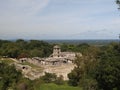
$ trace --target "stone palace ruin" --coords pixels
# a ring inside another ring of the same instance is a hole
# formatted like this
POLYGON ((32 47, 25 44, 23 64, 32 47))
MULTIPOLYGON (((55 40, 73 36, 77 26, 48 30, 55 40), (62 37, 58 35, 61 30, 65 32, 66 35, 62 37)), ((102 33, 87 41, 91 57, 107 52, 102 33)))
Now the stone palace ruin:
POLYGON ((56 45, 53 47, 53 52, 49 57, 45 58, 33 57, 35 58, 22 58, 18 60, 21 62, 26 62, 26 61, 33 64, 38 65, 57 65, 66 64, 73 63, 74 59, 75 61, 76 55, 82 56, 82 54, 81 53, 69 52, 61 52, 61 50, 60 46, 56 45))
POLYGON ((71 72, 71 71, 74 67, 75 66, 73 62, 75 60, 76 56, 77 55, 82 56, 82 54, 81 53, 69 52, 61 52, 61 50, 60 46, 56 45, 53 48, 53 52, 49 57, 45 58, 36 57, 30 58, 23 58, 19 59, 19 63, 25 63, 27 62, 35 65, 39 67, 43 68, 42 72, 38 72, 40 71, 36 69, 33 69, 30 67, 26 65, 15 65, 20 68, 21 68, 23 73, 25 76, 26 77, 32 79, 39 78, 39 77, 44 75, 46 73, 44 72, 54 73, 58 76, 62 75, 64 79, 64 80, 68 80, 67 74, 71 72))

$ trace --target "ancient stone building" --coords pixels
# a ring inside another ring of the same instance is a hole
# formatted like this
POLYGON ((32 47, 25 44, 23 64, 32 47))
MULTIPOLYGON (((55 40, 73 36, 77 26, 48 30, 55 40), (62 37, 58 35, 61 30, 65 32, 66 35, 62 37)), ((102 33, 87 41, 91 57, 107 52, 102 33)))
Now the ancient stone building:
POLYGON ((23 62, 27 61, 36 65, 41 65, 39 64, 44 65, 58 65, 72 63, 75 59, 77 54, 78 55, 82 56, 82 54, 81 53, 69 52, 61 52, 61 50, 60 46, 56 45, 53 47, 53 52, 49 57, 45 58, 33 57, 35 58, 23 58, 19 60, 22 62, 23 62))
MULTIPOLYGON (((44 75, 45 72, 54 73, 58 76, 63 75, 64 79, 64 80, 68 80, 67 75, 67 74, 71 72, 71 71, 74 67, 74 65, 73 61, 75 60, 76 56, 77 55, 82 56, 82 55, 81 53, 69 52, 61 52, 61 50, 60 46, 56 45, 53 47, 53 52, 49 57, 45 58, 36 57, 30 58, 25 58, 19 59, 20 64, 21 63, 28 62, 33 64, 44 68, 43 72, 42 73, 38 73, 37 75, 33 73, 34 71, 33 72, 31 71, 32 73, 31 72, 32 77, 30 77, 26 76, 26 77, 30 78, 34 79, 32 78, 37 78, 42 75, 44 75)), ((26 71, 28 75, 29 71, 30 70, 31 70, 29 67, 25 66, 21 66, 23 67, 20 67, 23 71, 24 72, 26 73, 26 71)))
POLYGON ((61 50, 60 46, 56 45, 53 47, 53 53, 49 56, 53 58, 50 59, 55 59, 56 57, 58 61, 61 59, 70 61, 68 60, 72 61, 75 60, 76 55, 78 55, 82 56, 82 54, 81 53, 69 52, 61 52, 61 50))

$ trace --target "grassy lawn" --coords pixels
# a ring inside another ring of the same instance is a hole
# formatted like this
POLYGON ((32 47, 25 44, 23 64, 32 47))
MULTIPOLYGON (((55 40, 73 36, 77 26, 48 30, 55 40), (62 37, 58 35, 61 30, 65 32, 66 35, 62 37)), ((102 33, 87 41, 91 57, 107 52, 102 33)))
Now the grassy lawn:
POLYGON ((33 68, 41 68, 38 66, 28 62, 20 63, 23 65, 28 65, 32 67, 33 68))
POLYGON ((36 88, 34 89, 37 90, 83 90, 79 87, 74 87, 66 85, 58 85, 51 83, 49 84, 43 84, 36 88))
POLYGON ((9 64, 14 63, 14 61, 8 58, 1 58, 0 60, 1 62, 9 64))

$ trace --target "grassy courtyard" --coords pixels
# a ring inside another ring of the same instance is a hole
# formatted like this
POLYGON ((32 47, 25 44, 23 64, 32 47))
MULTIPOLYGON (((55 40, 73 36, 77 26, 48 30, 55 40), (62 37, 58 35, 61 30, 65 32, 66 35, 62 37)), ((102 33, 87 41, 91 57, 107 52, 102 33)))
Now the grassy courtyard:
POLYGON ((35 90, 82 90, 82 88, 78 87, 74 87, 66 85, 58 85, 51 83, 49 84, 43 84, 35 88, 35 90))

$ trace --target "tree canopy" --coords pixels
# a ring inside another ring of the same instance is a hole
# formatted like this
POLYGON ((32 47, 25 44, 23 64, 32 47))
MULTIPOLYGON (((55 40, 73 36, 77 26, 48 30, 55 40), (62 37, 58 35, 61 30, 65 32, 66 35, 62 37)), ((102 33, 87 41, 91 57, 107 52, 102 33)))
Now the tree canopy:
POLYGON ((82 54, 84 55, 81 57, 77 57, 75 61, 76 67, 68 74, 69 80, 70 85, 77 86, 81 86, 86 90, 95 90, 99 89, 106 90, 120 90, 120 58, 120 44, 116 43, 112 43, 107 45, 99 47, 93 47, 87 48, 86 54, 82 54))
POLYGON ((49 56, 52 52, 52 45, 48 43, 43 41, 35 40, 25 41, 21 39, 18 39, 20 40, 16 40, 15 42, 12 41, 0 40, 0 54, 1 56, 5 56, 15 58, 19 58, 24 56, 25 57, 45 57, 49 56))

